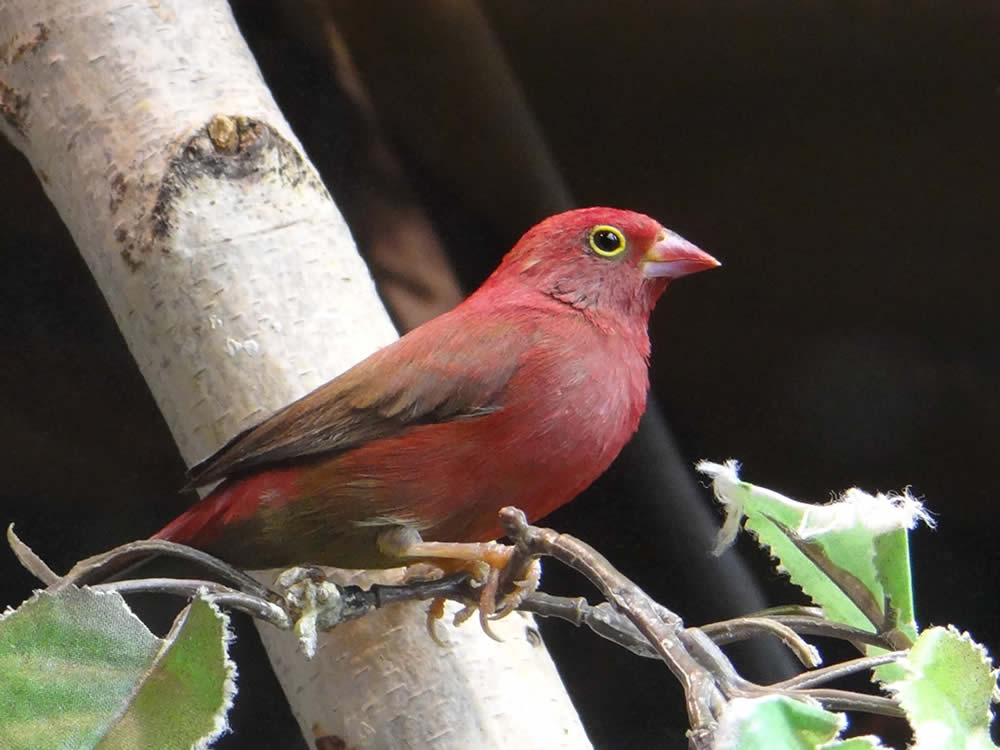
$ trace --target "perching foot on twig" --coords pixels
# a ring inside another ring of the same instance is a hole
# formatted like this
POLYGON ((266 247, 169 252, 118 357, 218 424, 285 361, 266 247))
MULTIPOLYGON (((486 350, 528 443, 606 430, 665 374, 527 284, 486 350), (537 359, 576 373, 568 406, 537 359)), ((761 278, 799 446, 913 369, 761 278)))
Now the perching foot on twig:
MULTIPOLYGON (((461 571, 470 572, 479 591, 478 601, 469 604, 455 615, 454 623, 458 625, 468 619, 478 610, 481 627, 486 634, 497 641, 501 640, 491 629, 489 621, 513 611, 523 600, 537 589, 540 579, 540 566, 537 560, 515 559, 522 569, 502 575, 514 556, 514 547, 494 542, 468 543, 424 542, 414 529, 399 527, 383 533, 379 538, 379 547, 384 552, 403 559, 417 559, 422 562, 430 562, 447 574, 461 571), (509 590, 500 591, 501 578, 512 581, 509 590), (498 595, 502 595, 498 606, 498 595)), ((438 641, 433 625, 434 620, 441 618, 444 613, 443 602, 434 599, 429 612, 428 628, 434 639, 438 641)))

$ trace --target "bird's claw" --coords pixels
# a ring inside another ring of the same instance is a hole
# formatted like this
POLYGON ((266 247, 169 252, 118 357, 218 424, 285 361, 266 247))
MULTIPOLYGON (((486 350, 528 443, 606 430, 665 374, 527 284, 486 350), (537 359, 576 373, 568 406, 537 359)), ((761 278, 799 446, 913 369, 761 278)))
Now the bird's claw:
POLYGON ((442 597, 435 597, 431 602, 428 609, 426 624, 428 633, 433 641, 440 647, 445 648, 449 645, 439 636, 436 626, 436 622, 444 618, 446 598, 442 597))
MULTIPOLYGON (((379 535, 379 547, 384 553, 412 561, 411 566, 420 563, 430 563, 443 574, 462 571, 472 574, 472 585, 480 589, 477 601, 469 603, 455 615, 453 621, 456 626, 466 621, 478 611, 480 624, 484 632, 495 640, 501 640, 490 627, 490 621, 510 613, 529 595, 536 590, 540 579, 540 564, 535 560, 525 560, 515 556, 515 547, 493 541, 478 543, 457 543, 422 540, 413 528, 395 527, 379 535), (515 559, 521 567, 513 575, 503 575, 515 559), (509 586, 512 590, 504 592, 498 607, 497 598, 503 581, 505 590, 509 586)), ((428 630, 435 641, 441 643, 434 628, 434 622, 444 616, 443 600, 434 599, 428 613, 428 630)))
POLYGON ((519 573, 519 577, 512 582, 512 589, 506 593, 495 611, 490 615, 490 619, 499 619, 509 614, 518 608, 522 602, 537 590, 540 584, 541 572, 541 562, 537 559, 531 559, 519 573))
MULTIPOLYGON (((474 584, 479 586, 479 595, 477 601, 468 603, 453 616, 453 625, 458 626, 465 622, 478 612, 479 623, 484 633, 498 642, 503 641, 493 630, 490 623, 511 613, 531 594, 536 590, 540 582, 541 566, 537 558, 528 561, 512 584, 511 590, 504 593, 498 604, 498 596, 502 573, 511 559, 513 548, 491 542, 492 547, 481 560, 471 561, 474 565, 467 565, 465 569, 474 568, 474 584)), ((435 621, 444 618, 444 598, 436 598, 432 602, 428 612, 428 631, 437 643, 442 643, 434 626, 435 621)))

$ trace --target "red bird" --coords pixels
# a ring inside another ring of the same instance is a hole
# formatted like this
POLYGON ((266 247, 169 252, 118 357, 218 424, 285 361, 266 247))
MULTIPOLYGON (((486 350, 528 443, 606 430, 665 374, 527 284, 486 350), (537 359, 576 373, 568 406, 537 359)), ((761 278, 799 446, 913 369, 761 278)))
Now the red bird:
POLYGON ((315 563, 346 568, 397 567, 405 557, 469 557, 420 541, 479 542, 499 536, 498 509, 518 505, 533 521, 569 501, 603 472, 634 433, 646 403, 650 346, 646 325, 652 308, 672 279, 718 266, 717 261, 646 215, 607 208, 587 208, 550 217, 526 233, 482 286, 455 309, 421 326, 236 438, 190 472, 190 485, 197 486, 223 479, 219 487, 154 536, 202 548, 236 565, 256 569, 315 563))

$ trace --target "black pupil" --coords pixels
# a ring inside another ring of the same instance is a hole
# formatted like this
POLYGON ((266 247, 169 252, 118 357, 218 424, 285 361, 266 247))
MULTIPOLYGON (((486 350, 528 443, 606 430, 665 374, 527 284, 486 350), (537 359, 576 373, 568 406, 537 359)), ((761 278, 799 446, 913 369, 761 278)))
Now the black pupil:
POLYGON ((594 234, 594 242, 597 248, 604 252, 612 252, 620 248, 621 241, 618 235, 608 230, 600 230, 594 234))

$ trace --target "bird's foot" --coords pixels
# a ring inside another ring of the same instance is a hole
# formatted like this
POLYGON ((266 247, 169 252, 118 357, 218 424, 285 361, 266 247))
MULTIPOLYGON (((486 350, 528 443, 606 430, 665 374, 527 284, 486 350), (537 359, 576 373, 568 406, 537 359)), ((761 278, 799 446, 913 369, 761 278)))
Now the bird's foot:
MULTIPOLYGON (((498 641, 502 640, 490 628, 490 621, 506 615, 515 610, 521 602, 537 589, 540 581, 541 568, 538 560, 532 559, 525 561, 518 558, 520 569, 503 575, 514 556, 514 547, 493 541, 471 543, 425 542, 411 529, 401 529, 380 536, 379 543, 382 550, 399 557, 416 558, 432 563, 446 573, 465 571, 473 575, 473 584, 479 588, 478 601, 468 604, 454 616, 454 625, 460 625, 478 611, 480 624, 485 634, 498 641), (500 583, 505 579, 510 582, 505 591, 500 592, 500 583)), ((432 601, 428 617, 428 627, 434 640, 440 642, 434 630, 434 622, 444 616, 443 598, 432 601)))
POLYGON ((499 619, 515 611, 526 598, 536 591, 540 583, 541 571, 540 561, 533 559, 526 561, 511 579, 507 589, 498 597, 500 584, 505 568, 490 567, 486 576, 482 580, 479 600, 476 604, 469 603, 455 615, 454 621, 456 625, 466 621, 478 610, 481 626, 488 635, 496 640, 501 640, 488 625, 490 621, 499 619))

